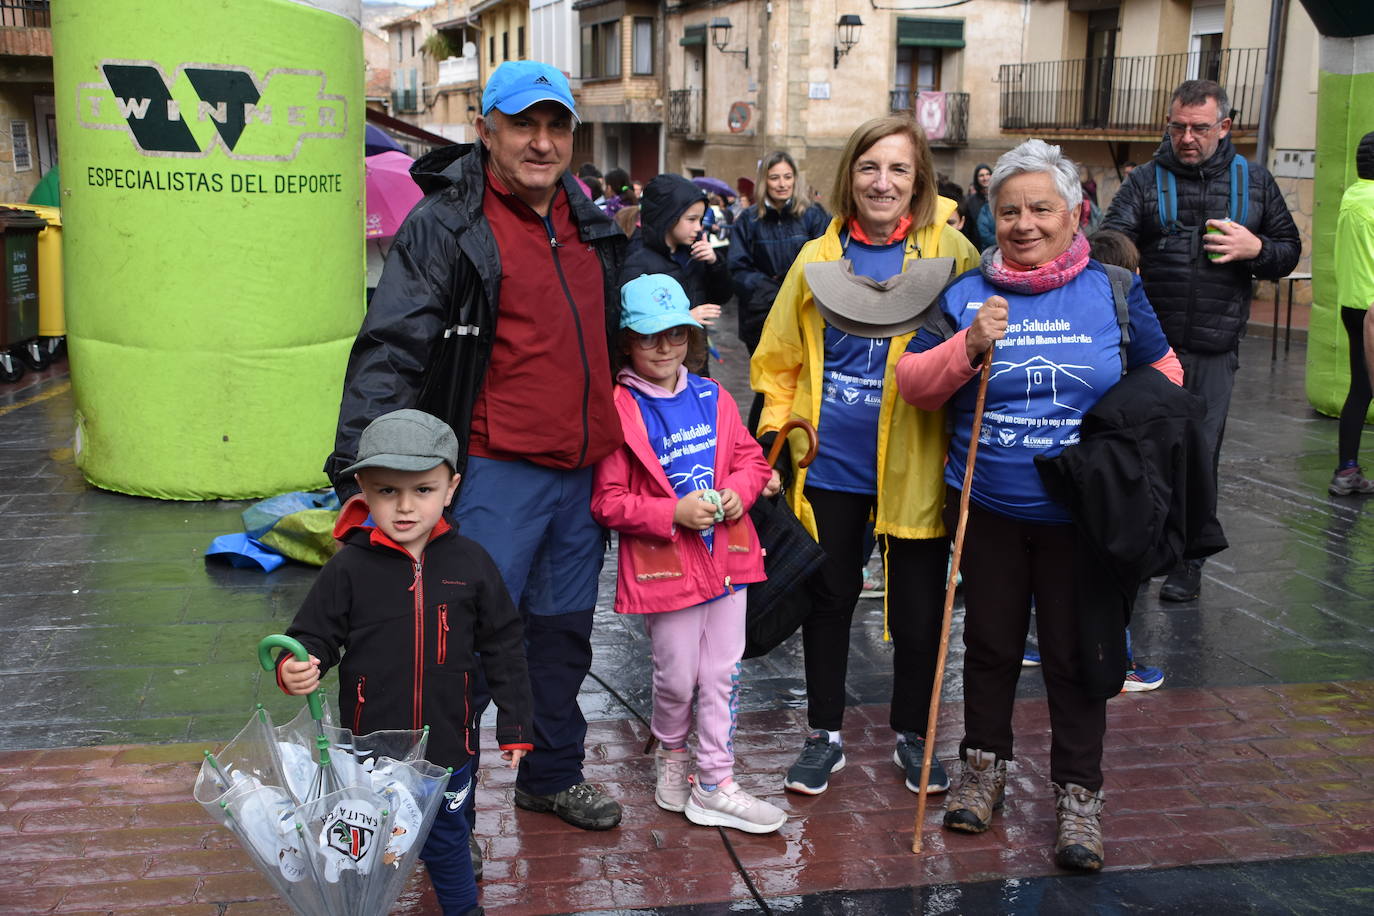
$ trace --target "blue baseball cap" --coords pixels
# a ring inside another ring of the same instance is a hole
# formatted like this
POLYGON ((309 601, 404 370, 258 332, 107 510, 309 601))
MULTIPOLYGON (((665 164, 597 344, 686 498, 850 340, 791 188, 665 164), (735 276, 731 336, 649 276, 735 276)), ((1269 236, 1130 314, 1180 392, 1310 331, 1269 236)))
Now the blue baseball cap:
POLYGON ((690 315, 690 303, 679 282, 666 274, 644 274, 626 283, 621 289, 621 327, 646 336, 677 326, 703 326, 690 315))
POLYGON ((488 78, 482 97, 482 112, 485 117, 494 107, 507 115, 515 115, 542 101, 554 101, 566 107, 574 118, 580 121, 567 78, 560 70, 546 63, 531 60, 505 61, 488 78))

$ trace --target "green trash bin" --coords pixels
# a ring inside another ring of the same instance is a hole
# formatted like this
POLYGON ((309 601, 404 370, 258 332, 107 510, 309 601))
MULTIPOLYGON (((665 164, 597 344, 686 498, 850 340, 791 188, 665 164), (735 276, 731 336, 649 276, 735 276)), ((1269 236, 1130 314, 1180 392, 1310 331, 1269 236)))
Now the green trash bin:
POLYGON ((32 211, 0 207, 0 346, 0 382, 16 382, 23 374, 26 366, 35 370, 46 368, 50 361, 49 354, 39 343, 38 288, 38 234, 47 227, 47 222, 32 211))

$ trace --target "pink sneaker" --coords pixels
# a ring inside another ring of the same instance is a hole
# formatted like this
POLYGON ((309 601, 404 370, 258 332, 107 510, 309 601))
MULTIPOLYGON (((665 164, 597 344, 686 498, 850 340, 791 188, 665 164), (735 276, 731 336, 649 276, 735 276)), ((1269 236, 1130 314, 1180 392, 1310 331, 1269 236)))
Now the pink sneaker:
POLYGON ((730 827, 751 833, 761 834, 774 832, 787 820, 786 814, 779 808, 744 791, 731 777, 719 785, 715 791, 707 792, 693 781, 684 813, 688 820, 698 825, 730 827))

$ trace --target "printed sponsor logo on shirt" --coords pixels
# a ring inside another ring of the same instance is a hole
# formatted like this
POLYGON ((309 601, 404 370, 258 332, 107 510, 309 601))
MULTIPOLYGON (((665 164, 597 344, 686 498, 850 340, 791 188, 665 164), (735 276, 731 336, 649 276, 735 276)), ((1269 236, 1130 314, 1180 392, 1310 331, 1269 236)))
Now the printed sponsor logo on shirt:
POLYGON ((997 433, 999 444, 1003 446, 1010 446, 1016 443, 1017 435, 1016 431, 1011 429, 999 429, 997 433))
POLYGON ((1027 448, 1032 448, 1043 449, 1053 447, 1055 444, 1053 437, 1043 436, 1035 436, 1027 435, 1021 439, 1021 446, 1027 448))

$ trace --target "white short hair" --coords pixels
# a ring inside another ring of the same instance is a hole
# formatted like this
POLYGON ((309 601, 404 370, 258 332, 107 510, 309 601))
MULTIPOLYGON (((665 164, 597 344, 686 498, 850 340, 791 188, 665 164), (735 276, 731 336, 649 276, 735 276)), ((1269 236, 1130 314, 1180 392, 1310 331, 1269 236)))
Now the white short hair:
POLYGON ((1029 139, 999 157, 993 169, 989 189, 989 198, 995 205, 1000 187, 1006 180, 1019 174, 1044 172, 1051 176, 1057 190, 1070 209, 1082 203, 1083 195, 1076 164, 1062 153, 1061 147, 1049 144, 1039 139, 1029 139))

